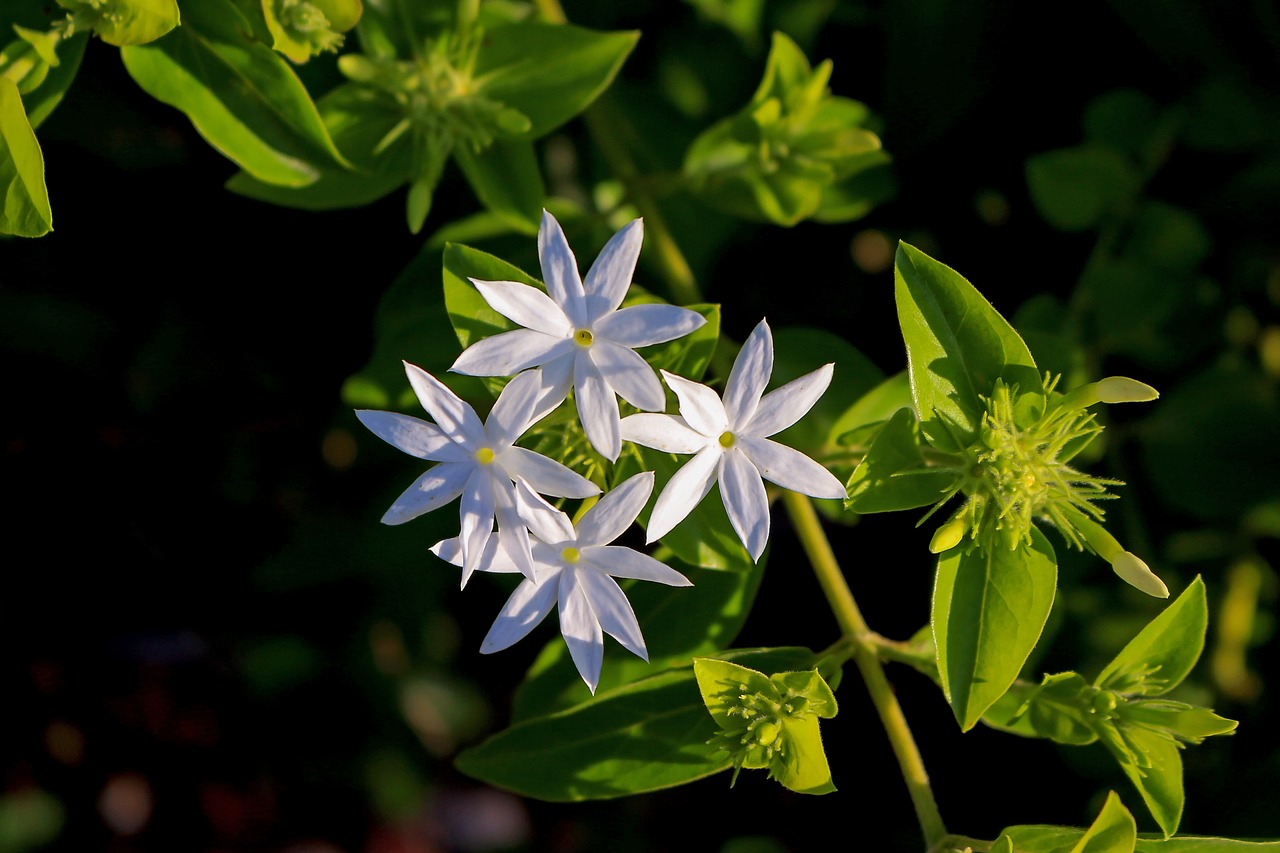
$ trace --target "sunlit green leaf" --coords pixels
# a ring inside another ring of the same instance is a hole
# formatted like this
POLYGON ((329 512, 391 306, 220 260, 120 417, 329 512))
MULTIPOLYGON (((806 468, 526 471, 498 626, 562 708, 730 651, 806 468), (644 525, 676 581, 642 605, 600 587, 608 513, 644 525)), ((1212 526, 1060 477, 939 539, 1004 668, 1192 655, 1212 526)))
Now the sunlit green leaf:
POLYGON ((1115 792, 1110 791, 1103 807, 1095 821, 1071 850, 1070 853, 1133 853, 1136 841, 1136 824, 1133 817, 1115 792))
POLYGON ((1172 738, 1161 732, 1134 726, 1123 726, 1117 729, 1106 727, 1100 731, 1102 741, 1115 758, 1123 771, 1140 793, 1151 814, 1167 837, 1177 831, 1184 805, 1183 772, 1180 752, 1181 746, 1172 738))
POLYGON ((1102 671, 1095 682, 1099 688, 1142 695, 1161 695, 1180 683, 1193 668, 1203 648, 1208 616, 1204 582, 1197 576, 1181 595, 1145 627, 1102 671))
POLYGON ((41 81, 34 89, 23 93, 23 100, 32 129, 38 128, 59 104, 77 75, 89 37, 88 33, 80 33, 68 38, 59 40, 57 47, 58 64, 48 68, 41 81))
POLYGON ((3 196, 3 206, 0 210, 0 233, 29 237, 39 237, 52 231, 52 215, 46 188, 43 156, 38 142, 25 113, 23 101, 16 84, 8 78, 0 77, 0 192, 3 196))
POLYGON ((530 234, 536 235, 544 202, 544 190, 536 156, 532 144, 525 140, 498 139, 477 154, 464 145, 454 147, 454 156, 478 198, 491 210, 509 220, 516 227, 530 234))
POLYGON ((908 373, 904 370, 889 377, 860 397, 840 415, 830 428, 828 438, 828 445, 844 447, 867 446, 883 423, 889 419, 898 409, 914 407, 908 373))
MULTIPOLYGON (((1136 839, 1135 853, 1265 853, 1269 851, 1280 851, 1280 841, 1249 841, 1201 836, 1184 836, 1164 839, 1156 837, 1147 836, 1136 839)), ((1085 831, 1079 828, 1038 825, 1008 827, 1002 835, 1013 842, 1012 853, 1071 853, 1073 847, 1082 837, 1085 831)))
POLYGON ((90 16, 94 32, 104 41, 114 46, 120 47, 145 44, 157 40, 179 25, 180 15, 177 0, 108 0, 102 5, 86 0, 58 0, 58 4, 74 12, 90 16))
POLYGON ((995 728, 1028 737, 1046 738, 1059 743, 1074 745, 1087 745, 1099 739, 1092 726, 1091 701, 1093 691, 1083 677, 1073 672, 1045 675, 1039 686, 1017 681, 986 711, 982 719, 984 723, 995 728))
POLYGON ((930 470, 921 451, 919 422, 911 409, 899 409, 880 430, 847 484, 848 496, 846 505, 855 512, 870 513, 902 510, 931 505, 941 500, 956 483, 959 476, 954 470, 930 470))

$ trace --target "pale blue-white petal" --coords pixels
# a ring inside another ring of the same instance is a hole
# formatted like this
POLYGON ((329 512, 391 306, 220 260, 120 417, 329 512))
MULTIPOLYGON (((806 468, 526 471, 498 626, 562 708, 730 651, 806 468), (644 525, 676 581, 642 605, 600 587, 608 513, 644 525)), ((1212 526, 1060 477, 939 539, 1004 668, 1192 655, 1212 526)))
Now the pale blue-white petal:
POLYGON ((416 365, 404 362, 407 376, 416 395, 424 408, 432 417, 445 435, 453 442, 472 450, 479 449, 485 439, 485 434, 480 420, 472 408, 453 393, 448 387, 416 365))
POLYGON ((762 320, 747 339, 736 358, 725 387, 724 405, 731 428, 736 431, 743 429, 755 413, 772 372, 774 356, 771 331, 766 321, 762 320))
POLYGON ((761 399, 753 417, 746 425, 739 428, 739 433, 763 437, 772 435, 794 424, 809 411, 830 385, 834 365, 828 364, 768 393, 761 399))
POLYGON ((729 428, 729 422, 725 408, 719 396, 709 387, 675 375, 663 370, 662 375, 678 398, 680 414, 688 426, 708 437, 718 439, 721 434, 729 428))
POLYGON ((485 430, 492 449, 497 453, 513 444, 530 426, 535 409, 535 404, 542 390, 542 378, 539 370, 530 370, 516 376, 503 388, 486 421, 485 430))
POLYGON ((682 418, 670 415, 641 413, 628 416, 621 421, 621 435, 625 439, 641 445, 671 453, 686 454, 695 453, 717 440, 690 428, 682 418))
POLYGON ((536 538, 555 547, 574 542, 577 538, 572 522, 565 513, 557 509, 535 492, 523 479, 515 483, 516 506, 521 518, 536 538))
MULTIPOLYGON (((515 565, 500 544, 497 537, 490 537, 474 570, 495 573, 520 573, 520 569, 515 565)), ((451 537, 435 544, 429 550, 439 558, 457 567, 461 567, 463 563, 459 537, 451 537)))
POLYGON ((606 545, 622 534, 634 521, 646 503, 653 489, 654 472, 642 472, 634 475, 608 492, 582 516, 577 525, 577 538, 581 546, 606 545))
POLYGON ((823 466, 799 451, 768 439, 754 436, 740 437, 737 445, 764 478, 784 488, 816 498, 841 499, 846 497, 845 486, 823 466))
POLYGON ((665 408, 666 398, 661 384, 653 368, 639 355, 629 348, 617 345, 605 340, 598 340, 588 350, 590 357, 613 391, 637 408, 647 411, 660 411, 665 408))
POLYGON ((767 543, 770 529, 770 519, 767 494, 760 474, 744 453, 736 448, 724 452, 719 478, 721 496, 732 526, 754 561, 758 561, 767 543))
POLYGON ((416 457, 432 461, 462 461, 471 457, 465 449, 455 444, 434 424, 409 416, 398 413, 374 410, 356 410, 355 415, 366 427, 381 439, 401 450, 416 457))
POLYGON ((498 531, 498 539, 503 550, 526 578, 535 579, 534 563, 530 548, 529 532, 516 505, 517 500, 514 485, 504 477, 493 481, 495 500, 495 513, 498 531))
POLYGON ((585 279, 584 286, 586 297, 586 315, 589 323, 593 323, 604 315, 616 309, 622 302, 631 284, 643 240, 643 223, 641 219, 635 219, 611 237, 593 263, 585 279))
POLYGON ((555 576, 551 576, 540 583, 524 580, 511 595, 482 642, 480 649, 482 654, 490 654, 509 647, 523 638, 544 619, 555 603, 559 585, 555 576))
POLYGON ((494 523, 495 505, 492 474, 485 467, 473 466, 471 474, 463 491, 460 506, 460 538, 463 557, 463 568, 462 583, 464 587, 479 563, 484 547, 491 535, 494 523))
POLYGON ((542 375, 542 390, 534 408, 532 421, 536 422, 549 414, 566 399, 572 387, 573 375, 573 365, 578 347, 571 343, 568 351, 540 367, 542 375))
POLYGON ((603 636, 600 624, 579 579, 579 572, 570 570, 560 572, 558 603, 561 631, 575 666, 593 694, 598 684, 603 654, 603 636))
POLYGON ((646 661, 648 656, 641 630, 633 610, 625 594, 615 581, 606 574, 585 567, 575 573, 590 603, 600 628, 614 638, 626 649, 646 661))
POLYGON ((717 446, 710 446, 701 451, 675 473, 659 495, 651 514, 647 530, 647 542, 651 543, 665 535, 687 516, 707 494, 714 482, 722 450, 717 446))
POLYGON ((573 335, 574 325, 550 296, 533 286, 511 281, 485 281, 472 278, 472 282, 489 305, 499 313, 521 326, 553 336, 563 338, 573 335))
POLYGON ((655 303, 627 306, 602 317, 592 327, 593 333, 615 343, 629 347, 640 347, 671 341, 689 334, 705 324, 706 319, 698 312, 672 305, 655 303))
POLYGON ((624 546, 605 545, 582 548, 582 562, 615 577, 636 579, 655 582, 675 587, 685 587, 693 585, 685 576, 655 558, 624 546))
POLYGON ((539 331, 524 329, 517 329, 485 338, 469 346, 455 361, 450 370, 456 373, 475 376, 509 376, 532 367, 543 365, 567 354, 574 345, 570 339, 552 336, 539 331))
POLYGON ((390 525, 401 524, 447 504, 462 494, 474 466, 469 462, 444 462, 433 467, 417 478, 413 484, 400 495, 382 517, 382 523, 390 525))
POLYGON ((584 291, 574 255, 557 220, 548 212, 544 210, 538 234, 538 246, 541 268, 548 293, 575 327, 587 326, 584 291))
POLYGON ((581 424, 588 439, 596 450, 611 461, 616 461, 621 449, 621 440, 619 428, 620 417, 614 392, 593 361, 588 351, 584 350, 577 354, 574 364, 574 380, 575 400, 581 424))
POLYGON ((502 451, 495 459, 494 464, 500 466, 512 480, 521 479, 527 480, 534 490, 544 495, 559 497, 582 498, 597 494, 601 491, 597 485, 558 462, 528 449, 517 446, 512 446, 502 451))

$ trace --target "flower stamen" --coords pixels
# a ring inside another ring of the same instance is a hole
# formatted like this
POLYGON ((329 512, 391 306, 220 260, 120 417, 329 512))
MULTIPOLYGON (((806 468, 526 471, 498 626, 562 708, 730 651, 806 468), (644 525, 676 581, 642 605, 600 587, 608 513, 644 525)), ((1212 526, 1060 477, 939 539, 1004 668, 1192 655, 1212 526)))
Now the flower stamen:
POLYGON ((482 465, 490 465, 495 459, 495 454, 493 450, 487 447, 483 447, 475 452, 474 457, 477 462, 482 465))
POLYGON ((593 342, 593 333, 588 329, 583 328, 575 331, 573 339, 576 344, 582 347, 590 347, 593 342))
POLYGON ((734 446, 736 442, 736 436, 730 431, 724 431, 719 437, 718 442, 722 448, 728 449, 734 446))

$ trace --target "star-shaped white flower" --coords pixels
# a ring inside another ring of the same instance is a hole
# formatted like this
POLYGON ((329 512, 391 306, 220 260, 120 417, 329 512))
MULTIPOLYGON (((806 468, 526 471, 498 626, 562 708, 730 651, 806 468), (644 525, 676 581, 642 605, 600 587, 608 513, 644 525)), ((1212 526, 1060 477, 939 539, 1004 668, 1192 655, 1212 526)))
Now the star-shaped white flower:
POLYGON ((769 326, 762 319, 739 352, 728 379, 723 400, 709 387, 663 371, 664 377, 679 399, 680 416, 641 413, 625 418, 620 426, 624 439, 669 453, 697 454, 673 476, 655 502, 647 533, 649 543, 661 538, 687 516, 717 481, 728 518, 753 560, 758 560, 768 539, 770 518, 763 478, 790 490, 814 497, 833 499, 845 497, 845 487, 826 468, 798 451, 767 438, 797 422, 816 403, 831 382, 832 363, 763 395, 773 368, 773 344, 769 326))
POLYGON ((534 576, 527 529, 514 482, 525 481, 537 492, 553 496, 581 498, 599 493, 598 486, 559 463, 514 443, 534 421, 534 408, 542 383, 537 370, 513 378, 499 396, 483 425, 473 409, 425 370, 405 362, 406 373, 418 399, 435 423, 389 411, 357 410, 357 418, 376 435, 401 450, 419 458, 439 463, 420 476, 388 509, 381 520, 387 524, 401 524, 448 503, 460 496, 460 535, 464 586, 480 561, 497 516, 499 545, 526 576, 534 576))
MULTIPOLYGON (((630 526, 647 501, 653 487, 654 473, 646 472, 635 475, 602 497, 578 522, 576 529, 568 517, 537 497, 522 483, 516 485, 528 510, 526 516, 536 540, 531 548, 537 571, 533 579, 524 579, 507 601, 481 645, 481 653, 494 653, 515 644, 537 626, 557 604, 561 630, 578 671, 593 694, 598 684, 602 664, 604 632, 615 638, 623 647, 647 661, 647 649, 633 609, 614 577, 647 580, 678 587, 691 585, 687 578, 654 558, 627 547, 609 545, 630 526)), ((506 553, 489 543, 477 567, 480 571, 505 572, 519 571, 506 553)), ((431 551, 456 566, 462 563, 458 538, 440 541, 431 551)))
POLYGON ((544 393, 539 402, 539 413, 547 413, 574 391, 580 421, 590 442, 602 455, 615 462, 620 452, 619 414, 615 393, 640 410, 661 411, 666 399, 657 375, 635 348, 667 342, 691 333, 706 322, 696 311, 665 304, 645 304, 619 308, 630 286, 643 238, 642 219, 632 221, 609 240, 584 279, 580 279, 576 259, 557 220, 545 210, 538 236, 540 262, 548 293, 520 282, 471 280, 491 307, 522 327, 478 341, 462 353, 450 370, 476 376, 506 376, 540 365, 543 371, 544 393))

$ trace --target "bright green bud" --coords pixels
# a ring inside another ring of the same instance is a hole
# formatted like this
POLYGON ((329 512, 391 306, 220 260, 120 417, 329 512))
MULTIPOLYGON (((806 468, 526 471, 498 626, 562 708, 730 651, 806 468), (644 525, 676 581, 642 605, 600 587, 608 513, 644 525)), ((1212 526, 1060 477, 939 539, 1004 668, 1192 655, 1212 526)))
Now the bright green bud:
POLYGON ((963 539, 968 529, 968 524, 962 513, 958 514, 937 529, 932 537, 929 547, 931 553, 938 554, 956 547, 963 539))
POLYGON ((1148 595, 1159 598, 1169 598, 1169 590, 1162 580, 1151 571, 1145 562, 1130 552, 1124 551, 1118 557, 1110 561, 1114 572, 1123 580, 1148 595))
POLYGON ((1160 397, 1158 391, 1149 385, 1130 378, 1116 376, 1103 379, 1096 383, 1099 398, 1101 402, 1110 404, 1132 402, 1146 402, 1154 400, 1160 397))

